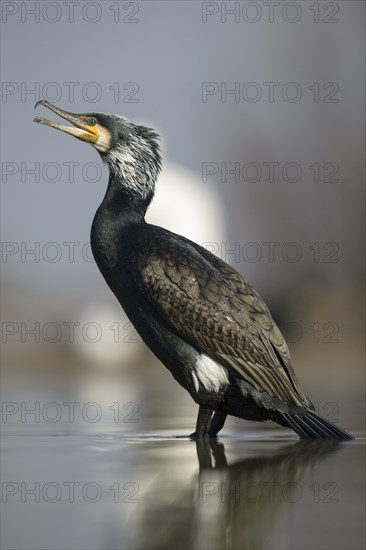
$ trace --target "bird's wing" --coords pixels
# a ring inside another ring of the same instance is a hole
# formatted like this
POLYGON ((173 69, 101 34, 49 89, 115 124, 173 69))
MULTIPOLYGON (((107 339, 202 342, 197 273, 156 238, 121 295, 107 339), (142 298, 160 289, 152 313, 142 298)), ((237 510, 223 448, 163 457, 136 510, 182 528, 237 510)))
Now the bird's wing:
POLYGON ((175 330, 198 348, 229 368, 258 392, 266 394, 276 399, 299 406, 309 403, 297 385, 289 360, 288 349, 280 332, 263 301, 250 285, 234 270, 222 261, 217 263, 209 256, 202 253, 203 249, 184 239, 178 238, 159 239, 155 244, 153 239, 144 246, 137 258, 136 280, 141 290, 159 313, 175 330))
POLYGON ((280 330, 273 319, 269 310, 262 298, 249 282, 244 279, 238 272, 220 258, 214 255, 209 251, 192 242, 196 250, 218 270, 223 278, 230 284, 230 288, 234 291, 239 300, 245 303, 248 312, 260 326, 266 335, 280 361, 287 370, 290 376, 296 378, 296 376, 292 368, 290 354, 287 344, 280 330))

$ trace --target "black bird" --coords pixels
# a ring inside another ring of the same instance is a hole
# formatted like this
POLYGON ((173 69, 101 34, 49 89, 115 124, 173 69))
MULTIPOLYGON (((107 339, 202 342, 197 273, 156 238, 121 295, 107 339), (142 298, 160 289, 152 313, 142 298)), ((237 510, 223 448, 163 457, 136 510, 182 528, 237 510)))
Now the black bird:
POLYGON ((39 101, 36 106, 43 105, 73 125, 67 126, 37 117, 35 122, 56 128, 91 144, 100 154, 110 173, 106 194, 94 217, 91 232, 91 245, 95 260, 107 283, 146 344, 190 394, 199 407, 196 429, 192 437, 216 436, 223 426, 228 415, 255 421, 271 420, 292 429, 303 439, 353 439, 350 435, 314 412, 314 407, 301 390, 292 367, 287 345, 262 298, 244 278, 230 266, 194 242, 164 229, 145 222, 145 214, 154 194, 155 183, 161 169, 158 135, 151 129, 131 123, 125 117, 101 113, 73 114, 62 110, 46 101, 39 101))

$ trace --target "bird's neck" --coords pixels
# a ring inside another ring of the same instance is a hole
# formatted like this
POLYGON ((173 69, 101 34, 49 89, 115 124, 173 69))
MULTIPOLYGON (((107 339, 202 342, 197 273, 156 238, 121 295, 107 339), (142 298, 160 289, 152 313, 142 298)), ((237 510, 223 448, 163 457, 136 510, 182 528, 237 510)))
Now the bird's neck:
POLYGON ((147 209, 153 197, 153 192, 146 197, 142 197, 139 193, 130 191, 127 183, 121 181, 112 174, 110 174, 107 190, 103 200, 97 212, 105 217, 107 216, 110 224, 126 225, 139 223, 143 223, 147 209))
POLYGON ((153 192, 148 196, 144 198, 140 195, 130 193, 127 186, 111 174, 109 180, 108 187, 105 196, 96 213, 93 222, 91 232, 91 244, 94 257, 101 271, 112 268, 117 263, 120 244, 125 242, 124 235, 128 233, 136 225, 145 223, 145 213, 152 199, 153 192))

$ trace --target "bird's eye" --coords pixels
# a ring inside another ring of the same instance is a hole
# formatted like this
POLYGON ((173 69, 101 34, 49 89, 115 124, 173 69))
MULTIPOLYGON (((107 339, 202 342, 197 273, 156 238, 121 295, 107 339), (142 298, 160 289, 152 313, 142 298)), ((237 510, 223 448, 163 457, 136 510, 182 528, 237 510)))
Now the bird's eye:
POLYGON ((95 126, 97 124, 97 120, 94 118, 90 118, 88 121, 88 125, 91 126, 95 126))

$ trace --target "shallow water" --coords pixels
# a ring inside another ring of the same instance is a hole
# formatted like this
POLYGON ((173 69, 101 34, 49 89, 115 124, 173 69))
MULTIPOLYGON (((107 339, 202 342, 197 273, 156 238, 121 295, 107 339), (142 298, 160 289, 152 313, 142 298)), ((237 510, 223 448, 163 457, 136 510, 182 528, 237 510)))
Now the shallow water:
POLYGON ((8 549, 198 549, 283 549, 356 550, 364 548, 363 520, 365 511, 362 493, 364 466, 364 439, 338 444, 334 442, 299 442, 294 433, 265 424, 242 424, 239 431, 233 423, 226 427, 220 440, 196 443, 182 436, 190 431, 195 410, 182 408, 181 423, 175 428, 176 417, 161 419, 156 409, 157 419, 146 418, 143 406, 135 410, 131 404, 139 403, 139 389, 124 385, 125 399, 118 413, 123 413, 123 422, 115 423, 116 406, 113 400, 113 388, 107 391, 109 408, 103 398, 103 387, 98 388, 99 401, 88 392, 89 410, 78 417, 79 407, 75 406, 75 418, 65 417, 66 403, 81 403, 79 387, 74 397, 58 383, 56 393, 43 387, 27 385, 22 390, 17 383, 15 390, 7 388, 7 414, 3 423, 2 513, 2 547, 8 549), (37 412, 22 416, 22 402, 37 412), (98 411, 98 404, 105 415, 97 421, 90 421, 98 411), (58 405, 63 415, 57 420, 58 405), (40 403, 39 416, 37 410, 34 403, 40 403))

